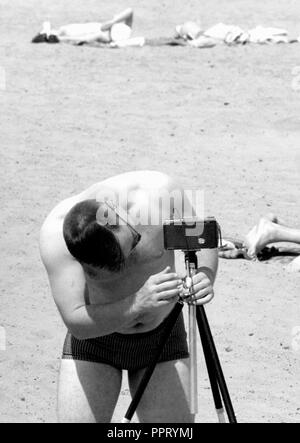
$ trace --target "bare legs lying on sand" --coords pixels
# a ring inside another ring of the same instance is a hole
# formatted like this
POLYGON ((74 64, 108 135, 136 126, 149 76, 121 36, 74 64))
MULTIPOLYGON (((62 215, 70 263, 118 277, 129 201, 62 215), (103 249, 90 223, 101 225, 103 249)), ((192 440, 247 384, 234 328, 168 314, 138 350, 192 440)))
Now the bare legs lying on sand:
POLYGON ((117 15, 111 20, 102 24, 101 30, 104 31, 110 30, 113 25, 119 23, 124 23, 131 28, 133 23, 133 18, 134 14, 132 9, 130 8, 129 8, 117 15))
MULTIPOLYGON (((287 227, 284 222, 280 221, 277 216, 270 214, 261 218, 257 224, 250 231, 246 236, 244 242, 240 241, 240 242, 233 240, 224 240, 223 245, 219 250, 219 257, 221 258, 234 259, 242 257, 252 260, 257 259, 258 254, 262 252, 265 247, 273 243, 286 242, 300 244, 300 230, 287 227)), ((300 255, 289 264, 288 269, 292 271, 300 271, 300 255)))
POLYGON ((279 224, 277 217, 271 215, 266 217, 261 218, 257 225, 247 234, 246 239, 244 243, 246 247, 248 256, 251 258, 256 258, 257 254, 266 246, 272 243, 283 242, 289 242, 296 243, 300 244, 300 230, 287 227, 282 224, 279 224))

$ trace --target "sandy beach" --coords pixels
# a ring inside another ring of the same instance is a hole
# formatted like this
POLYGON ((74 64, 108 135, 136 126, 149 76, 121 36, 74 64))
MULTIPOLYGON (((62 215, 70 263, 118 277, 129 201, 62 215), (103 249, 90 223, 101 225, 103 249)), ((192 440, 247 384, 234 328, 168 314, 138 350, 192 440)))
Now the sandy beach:
MULTIPOLYGON (((62 200, 109 176, 132 170, 158 170, 181 178, 187 189, 196 187, 205 191, 206 214, 215 216, 221 225, 224 236, 242 238, 263 214, 274 211, 289 225, 300 228, 300 206, 299 183, 300 89, 294 88, 295 67, 300 66, 300 44, 227 46, 219 45, 210 49, 197 49, 186 47, 129 48, 120 50, 68 45, 34 45, 29 42, 47 18, 57 26, 72 22, 101 21, 130 6, 135 10, 134 35, 152 38, 172 36, 176 25, 190 19, 200 19, 204 28, 220 22, 239 25, 247 29, 259 25, 283 27, 294 37, 300 36, 299 4, 298 0, 242 0, 212 0, 206 3, 189 0, 183 4, 179 0, 146 2, 113 0, 105 3, 94 0, 74 1, 1 0, 1 22, 0 65, 6 75, 6 89, 0 90, 1 130, 1 170, 0 195, 1 205, 0 326, 6 333, 6 350, 0 348, 0 422, 51 423, 56 421, 56 384, 61 353, 66 330, 54 304, 45 272, 39 257, 38 239, 41 225, 52 208, 62 200)), ((300 422, 300 351, 291 337, 296 328, 300 328, 300 273, 288 273, 282 260, 262 263, 239 260, 221 260, 216 285, 216 296, 207 311, 239 422, 300 422)), ((202 353, 199 344, 199 412, 196 422, 215 422, 216 418, 202 353)), ((118 423, 131 401, 125 376, 122 393, 113 418, 118 423)))

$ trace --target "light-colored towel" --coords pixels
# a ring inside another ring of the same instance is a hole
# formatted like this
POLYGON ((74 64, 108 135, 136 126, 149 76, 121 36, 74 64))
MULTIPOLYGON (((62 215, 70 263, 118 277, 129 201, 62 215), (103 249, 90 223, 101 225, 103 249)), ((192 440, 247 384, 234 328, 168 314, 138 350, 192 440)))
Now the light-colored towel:
POLYGON ((288 43, 289 39, 288 38, 288 32, 284 29, 270 27, 266 27, 258 26, 257 27, 249 31, 250 41, 252 43, 257 43, 261 44, 266 43, 288 43))

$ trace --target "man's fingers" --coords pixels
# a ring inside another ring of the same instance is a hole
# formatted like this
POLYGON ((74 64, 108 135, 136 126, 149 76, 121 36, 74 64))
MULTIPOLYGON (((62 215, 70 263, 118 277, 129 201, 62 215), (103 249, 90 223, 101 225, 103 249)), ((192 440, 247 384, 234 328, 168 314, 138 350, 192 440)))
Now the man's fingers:
POLYGON ((170 290, 159 293, 159 299, 162 300, 169 300, 177 297, 178 299, 180 294, 180 293, 179 289, 172 289, 174 290, 170 290))
POLYGON ((209 303, 214 297, 214 293, 211 293, 205 297, 201 298, 202 299, 197 299, 194 303, 194 304, 199 306, 209 303))
POLYGON ((169 266, 168 266, 160 273, 162 274, 167 273, 171 271, 171 267, 169 266))
POLYGON ((182 281, 178 278, 177 274, 173 273, 169 273, 171 274, 166 274, 158 278, 156 282, 158 285, 162 284, 166 282, 174 281, 178 281, 180 280, 181 285, 182 283, 182 281))
POLYGON ((164 270, 156 274, 157 277, 163 276, 164 275, 170 273, 171 269, 170 265, 169 267, 168 265, 164 270))
POLYGON ((160 284, 166 282, 179 279, 178 275, 175 273, 170 272, 171 268, 168 267, 166 272, 161 273, 156 275, 155 282, 156 284, 160 284))
POLYGON ((186 298, 185 301, 189 302, 189 301, 196 305, 201 305, 205 304, 209 302, 213 299, 214 295, 214 291, 208 288, 205 289, 196 293, 195 294, 195 295, 189 298, 186 298))
POLYGON ((196 299, 200 299, 205 297, 213 292, 211 288, 206 288, 201 290, 195 291, 195 297, 196 299))
POLYGON ((163 292, 168 290, 177 289, 182 286, 182 281, 178 279, 175 278, 171 280, 161 283, 157 286, 157 292, 163 292))
POLYGON ((193 292, 198 293, 196 292, 200 292, 200 291, 205 289, 208 288, 207 282, 203 281, 204 282, 200 282, 193 285, 193 292))

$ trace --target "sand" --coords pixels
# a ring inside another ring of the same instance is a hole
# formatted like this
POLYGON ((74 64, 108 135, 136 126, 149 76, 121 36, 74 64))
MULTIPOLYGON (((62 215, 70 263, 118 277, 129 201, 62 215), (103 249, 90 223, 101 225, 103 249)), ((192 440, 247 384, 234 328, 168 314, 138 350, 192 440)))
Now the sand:
MULTIPOLYGON (((6 91, 0 90, 2 179, 0 184, 1 212, 1 256, 0 324, 7 334, 6 351, 0 349, 0 422, 55 422, 56 381, 65 329, 51 297, 46 276, 39 258, 38 241, 40 227, 46 215, 59 201, 106 177, 130 170, 153 169, 180 176, 188 189, 195 187, 205 190, 207 214, 214 215, 222 225, 224 235, 243 237, 260 216, 270 211, 277 213, 292 226, 300 226, 299 203, 299 177, 300 93, 293 89, 293 69, 300 65, 298 45, 220 47, 204 50, 170 47, 117 50, 61 45, 31 45, 30 40, 38 32, 43 20, 49 19, 56 25, 79 21, 96 21, 110 16, 128 6, 136 9, 135 34, 151 38, 172 36, 175 24, 198 17, 206 27, 221 21, 248 28, 260 25, 286 27, 294 37, 300 34, 298 0, 209 1, 205 3, 194 0, 180 1, 123 2, 118 0, 102 3, 96 0, 74 1, 2 0, 0 23, 1 35, 0 65, 6 72, 6 91)), ((292 329, 300 326, 299 274, 288 274, 280 261, 267 264, 240 261, 221 261, 214 300, 207 310, 239 422, 300 422, 300 354, 292 340, 292 329)), ((197 422, 216 421, 209 386, 199 347, 199 412, 197 422)), ((114 420, 119 422, 130 401, 125 378, 114 420)))

